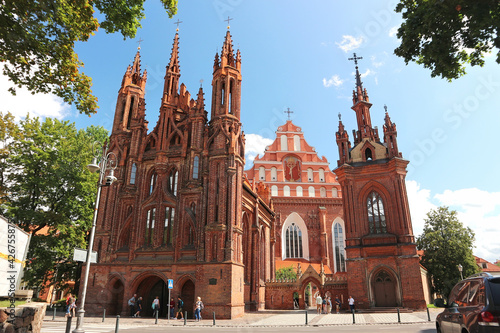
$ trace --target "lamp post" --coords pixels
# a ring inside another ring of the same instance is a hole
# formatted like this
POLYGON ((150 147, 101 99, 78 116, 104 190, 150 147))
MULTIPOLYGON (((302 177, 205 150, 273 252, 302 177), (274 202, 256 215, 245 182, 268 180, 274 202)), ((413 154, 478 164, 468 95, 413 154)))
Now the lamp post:
POLYGON ((458 264, 457 267, 460 273, 461 279, 462 281, 463 279, 463 273, 462 275, 463 270, 463 266, 460 264, 458 264))
POLYGON ((108 152, 108 145, 106 141, 104 145, 97 141, 93 145, 93 160, 87 167, 90 172, 94 172, 99 171, 99 180, 97 185, 98 187, 96 198, 92 225, 87 252, 85 272, 82 290, 82 295, 79 309, 77 313, 77 324, 73 333, 84 333, 83 324, 83 320, 85 312, 84 308, 85 304, 88 280, 89 276, 91 257, 95 233, 98 210, 102 187, 111 185, 116 179, 114 175, 114 170, 116 169, 117 161, 116 155, 112 152, 108 152), (96 146, 101 147, 101 154, 96 150, 96 146), (109 174, 105 177, 105 173, 109 170, 109 174), (102 184, 104 177, 106 180, 105 184, 102 184))

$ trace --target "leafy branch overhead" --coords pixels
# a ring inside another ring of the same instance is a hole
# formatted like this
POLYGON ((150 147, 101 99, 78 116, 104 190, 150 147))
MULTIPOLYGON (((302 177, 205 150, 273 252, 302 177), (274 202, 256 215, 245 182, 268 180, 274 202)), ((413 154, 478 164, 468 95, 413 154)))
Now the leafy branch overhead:
MULTIPOLYGON (((109 33, 120 32, 124 38, 133 38, 141 26, 140 22, 144 17, 144 0, 113 1, 103 0, 55 0, 43 1, 21 0, 5 0, 0 7, 0 58, 3 74, 9 77, 13 85, 9 91, 15 95, 17 87, 24 87, 33 93, 52 93, 60 97, 69 104, 74 104, 80 113, 89 115, 95 113, 97 108, 97 98, 93 96, 91 88, 92 84, 91 78, 80 71, 84 64, 74 51, 75 41, 86 41, 100 27, 109 33), (99 22, 95 15, 96 9, 104 15, 104 20, 99 22)), ((177 13, 177 0, 160 0, 170 18, 177 13)))
POLYGON ((395 54, 403 58, 408 65, 411 60, 430 69, 432 77, 439 76, 450 81, 466 74, 465 68, 467 65, 474 66, 483 66, 485 54, 492 52, 495 47, 497 51, 496 62, 500 63, 500 7, 500 3, 496 0, 416 0, 400 0, 395 12, 402 13, 403 22, 396 35, 401 41, 401 45, 395 49, 395 54))

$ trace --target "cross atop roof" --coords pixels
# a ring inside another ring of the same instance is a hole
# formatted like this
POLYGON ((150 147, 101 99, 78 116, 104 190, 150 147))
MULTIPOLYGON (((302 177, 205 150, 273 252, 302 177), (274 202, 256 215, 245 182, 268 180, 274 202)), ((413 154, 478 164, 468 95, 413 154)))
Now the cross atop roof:
POLYGON ((175 22, 173 23, 177 25, 176 31, 179 31, 179 27, 180 23, 184 23, 178 19, 177 22, 175 22))
POLYGON ((360 57, 357 57, 355 52, 354 54, 353 52, 353 56, 352 58, 348 58, 348 60, 354 60, 355 65, 357 66, 358 64, 357 60, 360 60, 364 58, 360 57))
POLYGON ((291 108, 287 108, 287 110, 283 112, 288 114, 288 120, 290 120, 290 114, 295 113, 289 109, 291 108))
POLYGON ((230 18, 228 15, 228 19, 227 19, 223 21, 227 21, 228 25, 227 27, 229 30, 230 26, 229 24, 230 20, 233 20, 233 18, 230 18))
POLYGON ((141 48, 141 42, 144 41, 142 38, 138 38, 140 39, 136 42, 139 44, 138 49, 139 51, 141 48))

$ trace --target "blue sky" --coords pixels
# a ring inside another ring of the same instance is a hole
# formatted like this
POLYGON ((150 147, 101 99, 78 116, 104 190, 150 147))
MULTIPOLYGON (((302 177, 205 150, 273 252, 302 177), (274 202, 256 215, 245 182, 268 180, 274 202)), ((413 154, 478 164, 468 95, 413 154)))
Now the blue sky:
POLYGON ((85 65, 84 72, 93 78, 93 90, 99 100, 100 110, 91 117, 77 114, 74 108, 66 106, 53 96, 30 96, 21 92, 15 99, 7 96, 5 78, 0 78, 0 87, 4 108, 23 118, 27 112, 35 115, 55 117, 76 122, 78 129, 97 124, 111 129, 117 94, 124 72, 133 59, 141 37, 142 70, 147 69, 146 112, 150 131, 157 121, 166 65, 169 59, 176 26, 173 22, 179 19, 181 79, 192 95, 196 94, 201 80, 205 91, 206 109, 210 111, 211 77, 215 52, 220 50, 227 27, 225 20, 229 15, 234 47, 241 49, 243 78, 241 119, 247 138, 247 166, 274 138, 277 127, 286 122, 287 116, 283 111, 289 108, 294 111, 290 119, 303 130, 306 139, 320 155, 327 157, 332 170, 336 167, 338 152, 335 140, 339 112, 349 134, 356 126, 351 97, 354 84, 354 63, 348 60, 355 52, 364 59, 358 61, 363 83, 370 96, 372 124, 382 129, 385 103, 393 122, 397 124, 399 148, 405 158, 410 160, 407 182, 415 234, 422 232, 424 215, 431 208, 445 204, 458 211, 460 220, 476 232, 475 254, 491 261, 500 259, 500 186, 495 170, 500 162, 495 136, 500 117, 496 97, 500 95, 500 65, 496 64, 494 55, 489 55, 484 68, 468 68, 466 76, 450 83, 440 78, 430 78, 430 71, 414 64, 407 65, 392 52, 399 44, 394 32, 401 23, 401 16, 393 11, 396 1, 318 1, 180 0, 178 13, 171 21, 163 11, 159 1, 147 0, 145 18, 135 40, 123 40, 120 34, 109 35, 100 30, 88 42, 77 44, 77 52, 85 65))

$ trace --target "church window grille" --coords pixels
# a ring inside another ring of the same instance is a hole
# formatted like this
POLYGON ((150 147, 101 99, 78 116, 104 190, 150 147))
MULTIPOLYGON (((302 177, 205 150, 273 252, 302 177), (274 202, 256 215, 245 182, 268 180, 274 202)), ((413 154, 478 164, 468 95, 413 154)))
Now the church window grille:
POLYGON ((285 238, 286 244, 285 243, 286 249, 286 258, 303 258, 302 239, 302 232, 300 228, 293 222, 287 229, 285 238))
POLYGON ((264 166, 260 166, 259 169, 259 179, 261 180, 265 180, 265 168, 264 166))
POLYGON ((315 197, 315 188, 312 186, 311 185, 308 189, 309 195, 309 197, 315 197))
POLYGON ((294 135, 294 150, 296 151, 300 151, 300 137, 298 135, 294 135))
POLYGON ((303 195, 303 188, 301 186, 297 186, 296 191, 296 196, 298 197, 302 197, 303 195))
POLYGON ((325 182, 325 173, 324 169, 320 168, 319 171, 319 181, 321 182, 325 182))
POLYGON ((177 170, 173 170, 170 172, 169 179, 169 184, 168 188, 170 192, 171 193, 175 196, 177 195, 178 177, 178 172, 177 170))
POLYGON ((326 197, 326 189, 323 187, 321 187, 320 190, 320 197, 326 197))
POLYGON ((367 200, 368 219, 369 225, 369 231, 373 234, 386 233, 386 221, 383 203, 382 199, 377 192, 371 192, 368 197, 367 200))
POLYGON ((271 195, 274 196, 278 196, 278 186, 274 185, 271 188, 271 195))
POLYGON ((277 171, 276 167, 272 167, 271 170, 271 180, 273 181, 277 181, 277 171))
POLYGON ((335 272, 346 272, 345 259, 345 254, 344 237, 343 230, 341 224, 337 222, 334 226, 334 240, 335 262, 335 272))
POLYGON ((136 177, 137 167, 136 163, 133 163, 131 169, 130 184, 134 185, 135 183, 136 177))
POLYGON ((148 245, 152 245, 154 236, 155 223, 155 219, 156 207, 152 209, 147 211, 146 223, 145 240, 145 244, 148 245))
POLYGON ((151 195, 152 194, 154 189, 156 185, 157 175, 153 173, 151 176, 150 181, 149 195, 151 195))
POLYGON ((284 186, 284 196, 285 196, 289 197, 290 195, 290 187, 288 186, 284 186))
POLYGON ((198 179, 199 171, 199 156, 195 156, 194 158, 193 167, 193 179, 198 179))
POLYGON ((281 135, 281 139, 280 137, 281 143, 281 151, 286 151, 288 150, 287 143, 287 136, 285 135, 281 135))
POLYGON ((175 215, 175 208, 173 207, 166 207, 165 210, 164 230, 163 231, 163 244, 168 245, 172 245, 173 235, 173 231, 175 215))

